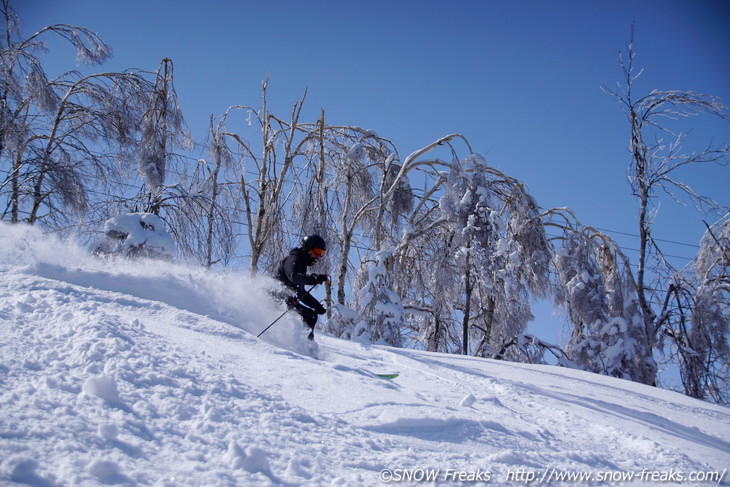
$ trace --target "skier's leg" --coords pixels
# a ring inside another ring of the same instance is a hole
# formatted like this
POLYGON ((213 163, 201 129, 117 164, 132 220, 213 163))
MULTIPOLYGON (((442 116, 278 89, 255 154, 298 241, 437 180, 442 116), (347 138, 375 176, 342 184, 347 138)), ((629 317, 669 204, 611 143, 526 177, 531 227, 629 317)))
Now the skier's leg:
POLYGON ((316 325, 318 317, 317 313, 310 309, 304 306, 298 305, 296 309, 301 316, 306 326, 310 328, 310 332, 308 337, 311 341, 314 337, 313 331, 316 325))

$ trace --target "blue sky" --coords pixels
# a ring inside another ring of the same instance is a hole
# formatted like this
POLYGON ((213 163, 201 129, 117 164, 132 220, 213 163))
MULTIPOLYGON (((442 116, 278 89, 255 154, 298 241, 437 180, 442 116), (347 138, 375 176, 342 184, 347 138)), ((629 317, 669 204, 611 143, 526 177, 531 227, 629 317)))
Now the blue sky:
MULTIPOLYGON (((155 70, 164 56, 174 61, 177 90, 189 125, 197 142, 205 139, 210 115, 219 115, 232 104, 260 106, 262 80, 269 75, 269 110, 286 118, 306 88, 308 92, 303 119, 314 122, 323 108, 329 123, 366 127, 393 141, 402 157, 446 134, 459 131, 494 167, 524 182, 542 207, 569 206, 584 224, 628 234, 610 233, 636 259, 637 207, 626 181, 629 125, 615 100, 601 91, 601 86, 615 88, 621 77, 617 54, 625 48, 633 22, 638 65, 646 70, 635 86, 641 95, 653 89, 674 89, 713 94, 730 103, 730 4, 724 1, 695 0, 471 1, 233 1, 139 0, 129 1, 69 0, 16 0, 25 36, 50 23, 68 23, 94 29, 114 50, 114 57, 103 69, 118 70, 132 67, 155 70)), ((716 220, 664 200, 656 220, 655 237, 691 246, 666 243, 665 253, 690 258, 704 230, 702 219, 716 220)), ((729 205, 730 168, 698 168, 683 175, 698 191, 729 205)), ((716 142, 730 142, 730 123, 705 118, 692 120, 684 127, 693 129, 690 143, 702 148, 713 136, 716 142)), ((74 63, 72 51, 51 45, 49 60, 68 70, 74 63)))

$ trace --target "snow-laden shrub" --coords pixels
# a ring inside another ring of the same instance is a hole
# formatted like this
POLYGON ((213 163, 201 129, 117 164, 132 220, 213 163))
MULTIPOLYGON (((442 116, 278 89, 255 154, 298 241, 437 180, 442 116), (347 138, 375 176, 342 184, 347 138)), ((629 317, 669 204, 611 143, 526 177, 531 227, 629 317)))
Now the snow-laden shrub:
POLYGON ((158 216, 148 213, 131 213, 113 217, 105 222, 104 231, 104 240, 95 246, 94 252, 98 254, 105 254, 120 255, 126 257, 141 257, 163 259, 173 259, 175 254, 175 243, 165 229, 164 221, 158 216))
POLYGON ((565 307, 573 327, 572 336, 564 349, 570 360, 586 370, 649 384, 654 382, 657 368, 651 352, 651 337, 644 326, 638 303, 638 298, 627 262, 621 263, 610 240, 603 235, 600 239, 588 232, 567 232, 562 246, 555 254, 554 263, 558 276, 555 298, 557 304, 565 307))
POLYGON ((376 254, 375 262, 365 265, 357 279, 361 283, 358 287, 357 298, 361 315, 360 320, 347 330, 350 339, 364 342, 383 343, 398 347, 402 346, 401 327, 405 319, 405 310, 398 295, 393 291, 388 282, 388 274, 385 263, 391 253, 387 251, 381 251, 376 254))

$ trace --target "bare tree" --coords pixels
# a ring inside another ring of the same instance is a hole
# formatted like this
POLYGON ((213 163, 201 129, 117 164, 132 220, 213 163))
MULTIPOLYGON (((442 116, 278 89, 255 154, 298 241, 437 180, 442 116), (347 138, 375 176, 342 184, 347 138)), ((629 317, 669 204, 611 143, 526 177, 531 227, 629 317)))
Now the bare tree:
POLYGON ((661 252, 651 235, 653 203, 661 191, 676 200, 683 194, 700 207, 719 210, 719 205, 707 197, 699 194, 690 186, 676 179, 678 169, 693 165, 713 163, 726 164, 729 147, 725 145, 720 147, 710 146, 698 153, 684 154, 682 143, 687 135, 682 133, 675 134, 667 126, 667 121, 703 114, 715 115, 727 121, 726 108, 717 97, 684 91, 661 91, 655 90, 644 96, 636 98, 633 92, 634 83, 641 74, 634 66, 633 31, 627 51, 627 59, 621 57, 620 63, 624 76, 624 88, 620 91, 605 90, 617 99, 623 108, 631 127, 630 148, 632 159, 629 168, 629 180, 632 191, 639 204, 639 257, 637 277, 640 304, 643 311, 646 327, 651 328, 657 317, 652 305, 657 305, 657 299, 651 296, 653 287, 647 283, 651 250, 661 252), (663 136, 672 137, 671 141, 666 141, 663 136))
POLYGON ((677 275, 671 284, 659 316, 657 327, 662 337, 668 339, 673 354, 678 359, 680 376, 687 395, 701 399, 708 399, 721 404, 730 404, 730 279, 730 217, 726 215, 708 228, 700 243, 700 249, 689 274, 677 275))
POLYGON ((210 152, 212 159, 212 169, 206 165, 200 166, 207 169, 208 175, 204 179, 209 187, 205 194, 209 195, 209 200, 205 214, 206 227, 205 232, 205 264, 208 268, 219 260, 214 258, 214 241, 218 240, 220 249, 222 250, 220 258, 227 262, 234 249, 233 215, 229 215, 228 211, 223 210, 219 204, 219 200, 226 185, 219 180, 224 171, 233 167, 233 155, 223 140, 224 136, 222 121, 215 127, 211 116, 211 143, 210 152))
MULTIPOLYGON (((629 166, 629 183, 639 205, 638 221, 640 242, 636 286, 645 332, 655 340, 660 337, 671 337, 680 351, 686 348, 685 338, 689 335, 673 328, 673 323, 687 324, 685 313, 692 311, 683 307, 682 303, 690 308, 697 303, 690 289, 680 284, 683 280, 676 269, 663 259, 660 246, 652 236, 653 216, 656 212, 655 201, 662 193, 679 202, 684 198, 688 199, 701 210, 723 211, 721 205, 679 180, 679 169, 702 164, 726 164, 730 147, 710 145, 700 152, 688 153, 683 149, 687 134, 670 130, 670 122, 705 114, 728 121, 727 108, 717 97, 685 91, 663 91, 655 90, 644 96, 636 97, 633 88, 642 71, 636 71, 632 29, 626 57, 620 57, 624 85, 618 90, 604 90, 617 100, 622 107, 631 126, 630 143, 631 162, 629 166), (668 288, 663 299, 657 290, 668 288)), ((685 392, 691 395, 699 394, 694 386, 685 392)), ((684 360, 684 365, 692 363, 684 360)))
MULTIPOLYGON (((7 175, 0 188, 0 193, 6 195, 7 206, 3 214, 13 222, 21 221, 21 200, 30 193, 26 188, 37 184, 38 179, 33 171, 26 171, 29 158, 43 165, 44 152, 55 152, 52 147, 41 148, 40 133, 48 123, 47 116, 58 118, 58 106, 64 97, 56 92, 60 85, 48 80, 39 55, 45 48, 41 38, 54 34, 66 40, 76 48, 77 58, 80 62, 98 64, 111 57, 111 49, 95 34, 86 28, 62 24, 55 24, 44 28, 25 39, 17 40, 19 22, 10 1, 3 0, 1 5, 3 21, 0 45, 0 164, 7 167, 7 175)), ((78 188, 78 173, 61 169, 55 172, 50 179, 55 179, 55 184, 67 189, 64 197, 73 205, 83 205, 83 194, 71 188, 78 188)), ((44 197, 36 193, 33 197, 34 206, 44 197)), ((64 165, 58 159, 55 164, 64 165)), ((37 219, 37 211, 33 219, 37 219)))
POLYGON ((138 145, 138 171, 143 180, 145 188, 143 194, 146 201, 143 211, 159 215, 161 209, 167 169, 175 160, 175 149, 192 149, 192 140, 186 127, 179 100, 174 85, 174 68, 172 60, 164 58, 154 76, 154 81, 148 95, 148 105, 141 118, 140 131, 141 135, 138 145))
POLYGON ((377 206, 377 193, 384 168, 397 157, 391 142, 359 127, 322 126, 322 150, 315 173, 321 176, 309 178, 318 184, 302 194, 305 199, 297 203, 298 213, 303 215, 302 228, 316 229, 328 226, 332 228, 331 234, 337 237, 340 251, 329 259, 336 263, 336 300, 340 305, 345 305, 345 292, 348 281, 348 273, 359 266, 351 262, 351 251, 354 246, 371 247, 368 238, 377 206), (319 208, 314 222, 307 218, 309 205, 319 208), (327 215, 326 221, 321 215, 327 215))
POLYGON ((130 144, 138 123, 133 107, 140 107, 147 82, 139 72, 103 73, 80 77, 74 72, 51 82, 52 89, 59 92, 55 110, 47 117, 37 118, 34 125, 26 128, 25 135, 15 147, 14 175, 24 182, 17 185, 18 194, 12 196, 19 204, 25 196, 29 202, 27 221, 32 224, 42 219, 58 224, 69 216, 62 210, 70 210, 72 214, 86 210, 89 186, 96 184, 102 185, 117 168, 118 154, 124 146, 130 144))
POLYGON ((258 109, 243 105, 231 106, 221 118, 214 132, 214 149, 219 154, 240 154, 236 183, 243 202, 241 210, 250 252, 250 271, 255 274, 263 268, 270 271, 274 261, 281 251, 288 224, 286 211, 300 168, 295 165, 296 158, 302 154, 302 148, 314 138, 315 124, 304 124, 299 121, 306 94, 294 105, 290 121, 286 122, 269 112, 267 98, 268 79, 262 83, 262 107, 258 109), (230 128, 232 113, 246 113, 249 124, 254 122, 261 135, 261 146, 257 148, 243 136, 230 128))

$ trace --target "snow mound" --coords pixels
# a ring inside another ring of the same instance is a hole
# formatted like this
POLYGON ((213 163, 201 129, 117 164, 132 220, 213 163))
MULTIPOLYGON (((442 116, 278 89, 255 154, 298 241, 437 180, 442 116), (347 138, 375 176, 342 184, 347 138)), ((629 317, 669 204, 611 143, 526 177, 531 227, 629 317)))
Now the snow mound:
POLYGON ((98 397, 111 403, 119 403, 119 395, 116 383, 114 379, 108 376, 102 374, 102 375, 90 377, 84 382, 82 389, 86 394, 98 397))

